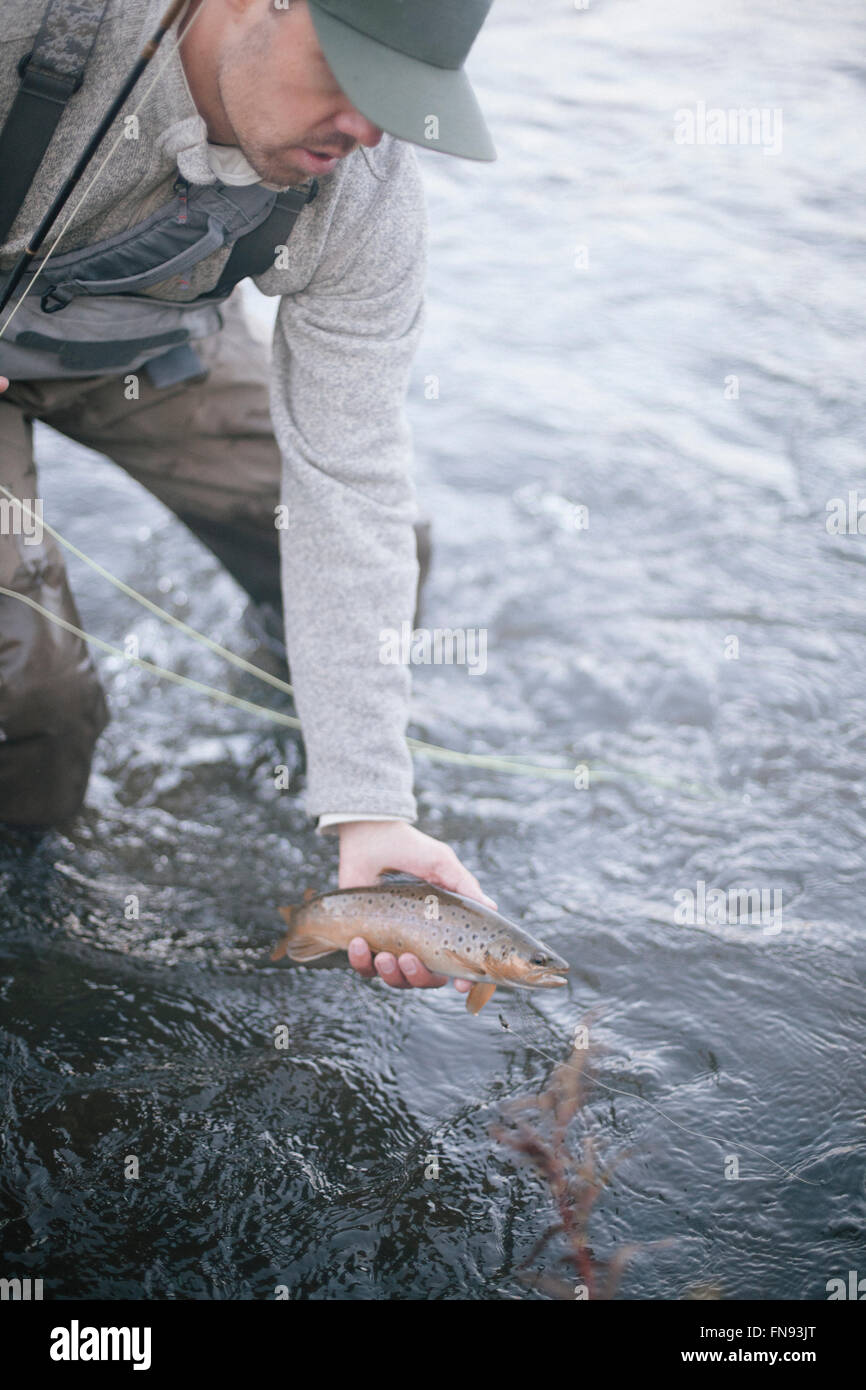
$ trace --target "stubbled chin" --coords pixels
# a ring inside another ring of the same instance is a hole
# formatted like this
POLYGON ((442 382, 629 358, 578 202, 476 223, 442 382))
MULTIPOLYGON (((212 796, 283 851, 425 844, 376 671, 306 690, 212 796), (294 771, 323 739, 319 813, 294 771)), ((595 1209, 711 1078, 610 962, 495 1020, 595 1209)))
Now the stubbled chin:
POLYGON ((296 164, 277 160, 258 151, 251 151, 241 146, 241 150, 247 161, 262 181, 280 188, 308 182, 311 175, 296 164))
POLYGON ((287 168, 283 167, 278 169, 269 169, 263 172, 261 168, 257 168, 256 171, 264 183, 283 188, 293 185, 299 185, 309 182, 311 174, 296 167, 287 168))

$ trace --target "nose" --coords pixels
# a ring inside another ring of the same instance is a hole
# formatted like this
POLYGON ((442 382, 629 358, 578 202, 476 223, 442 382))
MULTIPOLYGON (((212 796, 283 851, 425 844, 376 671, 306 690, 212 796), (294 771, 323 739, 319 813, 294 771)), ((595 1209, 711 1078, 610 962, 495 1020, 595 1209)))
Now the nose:
POLYGON ((352 106, 348 107, 337 116, 334 123, 335 128, 355 141, 359 144, 372 148, 376 146, 382 139, 383 131, 371 122, 352 106))

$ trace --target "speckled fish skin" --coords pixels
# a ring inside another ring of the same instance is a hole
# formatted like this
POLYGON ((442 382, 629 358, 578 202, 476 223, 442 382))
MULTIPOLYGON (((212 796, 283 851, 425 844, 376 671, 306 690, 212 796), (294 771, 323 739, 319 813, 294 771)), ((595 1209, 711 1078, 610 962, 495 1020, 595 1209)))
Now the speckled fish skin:
POLYGON ((498 984, 540 989, 563 986, 569 965, 556 953, 499 913, 471 899, 422 882, 415 884, 398 883, 335 891, 314 897, 297 907, 279 909, 289 923, 289 932, 271 956, 275 960, 287 955, 298 963, 308 963, 339 950, 347 950, 353 937, 363 936, 374 954, 385 950, 399 956, 403 951, 415 954, 430 971, 478 982, 466 1002, 470 1012, 478 1012, 498 984))

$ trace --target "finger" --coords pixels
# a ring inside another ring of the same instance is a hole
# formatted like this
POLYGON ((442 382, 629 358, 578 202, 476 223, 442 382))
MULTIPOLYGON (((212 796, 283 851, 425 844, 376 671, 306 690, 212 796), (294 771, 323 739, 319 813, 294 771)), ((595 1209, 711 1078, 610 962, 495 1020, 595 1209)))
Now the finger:
POLYGON ((397 963, 404 976, 413 987, 420 988, 438 988, 447 983, 448 976, 430 972, 414 954, 404 953, 398 957, 397 963))
POLYGON ((467 993, 471 990, 473 982, 468 980, 460 979, 455 979, 454 982, 455 988, 462 993, 467 993))
POLYGON ((8 388, 10 383, 8 379, 0 375, 0 393, 5 392, 8 388))
POLYGON ((410 987, 398 965, 395 957, 390 952, 381 952, 374 959, 375 968, 380 977, 392 988, 405 989, 410 987))
POLYGON ((373 967, 372 953, 366 941, 361 937, 356 937, 349 943, 348 952, 350 964, 359 974, 366 978, 375 978, 376 971, 373 967))
POLYGON ((436 864, 435 881, 448 890, 481 902, 492 909, 497 910, 497 903, 483 891, 477 879, 455 856, 436 864))

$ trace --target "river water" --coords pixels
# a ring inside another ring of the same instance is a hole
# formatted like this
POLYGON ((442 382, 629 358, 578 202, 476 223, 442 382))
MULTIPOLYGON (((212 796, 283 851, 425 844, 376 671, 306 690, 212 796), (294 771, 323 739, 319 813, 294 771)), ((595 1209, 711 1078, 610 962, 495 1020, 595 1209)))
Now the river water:
MULTIPOLYGON (((596 1260, 634 1244, 617 1296, 825 1299, 827 1280, 863 1265, 866 1212, 863 1033, 866 733, 866 545, 849 492, 865 500, 862 263, 864 16, 854 0, 710 4, 498 0, 471 65, 501 153, 493 167, 423 156, 432 220, 429 322, 410 391, 419 491, 437 546, 422 619, 428 626, 486 629, 489 671, 417 668, 412 732, 439 745, 589 768, 589 786, 417 761, 422 827, 450 842, 506 911, 572 962, 568 991, 496 998, 476 1020, 453 990, 395 993, 346 971, 272 967, 276 904, 335 883, 335 846, 312 833, 297 793, 275 791, 272 769, 297 757, 276 727, 100 656, 114 718, 100 746, 88 806, 70 833, 3 854, 3 1272, 44 1278, 46 1297, 261 1298, 375 1299, 540 1298, 518 1275, 553 1213, 547 1188, 490 1133, 510 1100, 543 1087, 588 1014, 594 1084, 568 1138, 576 1153, 588 1137, 616 1168, 588 1227, 596 1260), (764 110, 764 143, 681 143, 690 113, 744 107, 764 110), (736 908, 731 889, 763 890, 768 911, 757 921, 736 908), (725 910, 701 909, 715 888, 725 910)), ((202 631, 249 657, 241 593, 174 519, 109 463, 43 430, 38 438, 46 516, 89 554, 202 631)), ((84 626, 117 645, 134 632, 146 658, 282 709, 281 698, 158 622, 73 561, 84 626)), ((247 307, 261 324, 274 307, 251 292, 247 307)), ((531 1268, 554 1270, 556 1243, 531 1268)))

